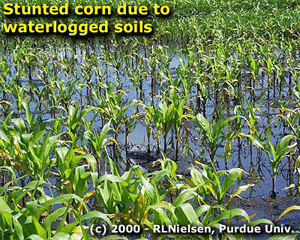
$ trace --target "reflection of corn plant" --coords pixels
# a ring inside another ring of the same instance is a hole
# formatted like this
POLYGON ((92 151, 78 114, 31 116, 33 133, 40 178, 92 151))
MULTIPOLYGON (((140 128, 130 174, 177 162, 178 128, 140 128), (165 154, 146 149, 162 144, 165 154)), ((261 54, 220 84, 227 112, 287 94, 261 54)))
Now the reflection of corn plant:
MULTIPOLYGON (((151 124, 153 120, 154 116, 154 109, 149 106, 144 105, 143 107, 144 107, 146 113, 145 116, 146 131, 148 143, 147 141, 147 151, 149 155, 151 148, 150 150, 151 146, 150 141, 152 129, 151 131, 151 124)), ((159 144, 158 145, 159 147, 159 144)))
MULTIPOLYGON (((140 115, 135 113, 134 111, 131 116, 129 116, 124 120, 125 122, 125 139, 124 143, 125 147, 126 159, 128 156, 128 147, 129 149, 128 140, 128 136, 131 131, 136 127, 137 123, 137 119, 136 118, 140 115)), ((139 104, 137 104, 137 109, 138 107, 139 104)))

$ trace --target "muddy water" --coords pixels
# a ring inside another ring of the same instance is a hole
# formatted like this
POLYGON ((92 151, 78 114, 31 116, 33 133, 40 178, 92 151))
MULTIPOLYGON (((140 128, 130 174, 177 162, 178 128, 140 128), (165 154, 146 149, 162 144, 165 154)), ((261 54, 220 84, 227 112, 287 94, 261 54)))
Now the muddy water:
MULTIPOLYGON (((253 147, 252 149, 248 142, 243 140, 241 146, 236 139, 232 145, 232 154, 229 163, 229 168, 238 167, 239 160, 247 173, 251 168, 250 163, 253 162, 254 170, 251 176, 245 174, 243 180, 244 184, 255 182, 255 187, 251 190, 241 195, 246 198, 251 197, 249 208, 241 206, 250 214, 257 214, 259 218, 274 219, 274 213, 278 214, 283 211, 287 198, 288 190, 284 190, 289 184, 287 166, 287 158, 284 159, 279 174, 277 178, 277 187, 278 193, 282 202, 270 203, 263 205, 260 200, 269 196, 271 189, 272 183, 269 170, 271 169, 267 154, 253 147), (261 209, 269 209, 265 212, 261 209)), ((275 116, 280 113, 278 105, 278 95, 273 96, 273 90, 271 89, 272 94, 272 99, 261 98, 262 94, 266 96, 267 78, 261 75, 257 80, 258 87, 253 96, 258 99, 254 101, 254 107, 260 109, 259 117, 260 127, 261 131, 271 122, 272 140, 275 144, 288 130, 275 116)), ((133 130, 128 134, 129 157, 132 164, 138 164, 144 167, 146 171, 153 171, 152 161, 158 157, 155 153, 156 151, 156 142, 152 136, 150 140, 151 150, 150 156, 146 152, 148 141, 145 124, 139 122, 133 130)), ((121 71, 119 75, 112 67, 99 60, 99 65, 105 73, 105 82, 115 82, 116 77, 120 78, 126 93, 126 97, 129 102, 137 97, 136 91, 129 79, 125 71, 121 71)), ((216 104, 213 96, 207 100, 205 114, 208 119, 215 117, 217 110, 222 108, 224 117, 233 116, 234 106, 233 102, 220 102, 216 104)), ((201 155, 201 145, 198 141, 190 142, 194 154, 186 156, 182 153, 177 165, 180 173, 194 165, 195 160, 201 161, 201 159, 205 157, 201 155)), ((84 59, 79 56, 84 52, 77 50, 77 66, 76 75, 67 76, 61 72, 57 77, 67 82, 69 78, 73 79, 78 79, 76 86, 81 83, 85 83, 85 79, 82 76, 83 72, 80 65, 84 63, 84 59)), ((175 55, 171 61, 166 72, 170 72, 173 78, 177 77, 176 72, 176 68, 180 66, 180 57, 187 63, 188 58, 180 55, 175 55)), ((71 98, 74 102, 80 102, 83 104, 92 104, 85 101, 88 91, 85 85, 82 90, 82 95, 77 92, 73 92, 71 98)), ((150 95, 151 88, 150 79, 145 79, 143 86, 143 90, 145 97, 144 101, 148 104, 151 102, 150 95)), ((124 148, 125 138, 124 129, 121 129, 118 139, 122 150, 121 154, 124 159, 126 158, 124 148)), ((290 223, 294 222, 294 228, 300 221, 300 215, 296 214, 291 218, 283 219, 283 222, 290 223)), ((225 169, 224 159, 217 156, 217 161, 220 169, 225 169)), ((291 86, 283 86, 282 94, 287 98, 291 86)), ((60 54, 59 58, 62 59, 66 56, 71 59, 72 53, 68 51, 60 54)), ((245 90, 243 96, 251 102, 251 96, 250 91, 245 90)), ((90 72, 90 80, 96 83, 97 79, 95 72, 90 72)), ((190 93, 191 99, 195 99, 197 95, 196 89, 194 87, 190 93)), ((40 79, 33 77, 37 84, 42 91, 43 85, 40 79)), ((94 124, 95 129, 99 129, 103 126, 100 120, 94 124)), ((28 88, 28 79, 21 78, 22 85, 28 88)), ((196 139, 199 134, 192 127, 191 132, 196 139)), ((51 118, 50 114, 46 114, 42 117, 44 121, 51 118)), ((218 150, 217 155, 224 155, 223 147, 218 150)), ((11 71, 12 78, 16 73, 16 69, 12 66, 11 71)), ((175 153, 169 149, 170 154, 168 156, 172 159, 175 153)), ((298 204, 295 198, 288 203, 293 204, 298 204)), ((243 98, 243 104, 242 108, 247 109, 247 105, 243 98)), ((32 75, 34 76, 38 75, 38 71, 36 68, 32 75)), ((32 101, 31 105, 33 112, 36 105, 32 101)), ((92 120, 92 113, 87 116, 87 120, 92 120)), ((132 108, 128 110, 128 114, 132 114, 133 110, 132 108)), ((242 129, 243 133, 247 133, 248 129, 242 129)), ((257 236, 252 239, 264 239, 257 236)), ((172 131, 167 138, 171 139, 172 131)), ((240 207, 239 203, 235 203, 236 207, 240 207)), ((12 64, 10 57, 7 61, 12 64)), ((16 108, 16 103, 13 103, 13 107, 16 108)), ((160 99, 155 99, 157 104, 160 99)), ((298 176, 294 176, 296 182, 298 176)), ((55 182, 51 178, 49 182, 55 182)), ((51 63, 48 64, 52 67, 51 63)))
MULTIPOLYGON (((267 155, 254 147, 252 148, 252 161, 255 167, 254 173, 259 180, 253 190, 252 197, 259 197, 268 196, 271 190, 270 166, 267 155)), ((260 99, 256 101, 253 106, 260 109, 260 115, 261 129, 267 126, 268 121, 272 121, 273 142, 275 142, 287 131, 286 127, 279 123, 273 117, 280 113, 278 107, 274 106, 276 102, 276 98, 272 100, 260 99)), ((131 159, 137 164, 145 166, 147 170, 151 169, 151 164, 142 164, 148 160, 143 159, 148 156, 142 153, 146 151, 148 142, 146 128, 142 123, 138 123, 135 128, 128 134, 128 142, 131 152, 135 152, 136 154, 131 155, 131 159), (142 158, 139 157, 140 150, 142 158)), ((238 167, 238 161, 242 161, 242 165, 246 172, 250 170, 250 146, 246 141, 242 141, 242 145, 239 147, 236 139, 232 145, 232 154, 229 163, 229 168, 238 167)), ((207 100, 205 114, 208 120, 215 116, 217 109, 225 109, 224 118, 234 114, 233 111, 235 106, 231 103, 220 102, 216 106, 213 97, 207 100)), ((69 78, 79 79, 77 85, 81 83, 85 83, 85 79, 82 78, 82 69, 80 65, 86 61, 79 56, 86 54, 86 51, 77 49, 76 52, 77 60, 76 75, 67 76, 63 73, 59 73, 57 77, 67 82, 69 78)), ((123 83, 123 88, 126 92, 125 96, 129 102, 133 99, 137 99, 136 91, 125 72, 126 71, 120 71, 119 77, 123 83)), ((186 63, 188 62, 188 58, 181 55, 171 55, 172 59, 166 72, 170 72, 173 78, 177 78, 176 69, 181 66, 180 59, 186 63)), ((286 169, 282 169, 280 174, 278 175, 277 184, 278 191, 280 196, 285 196, 287 191, 283 189, 288 186, 286 169)), ((110 66, 99 60, 99 66, 102 66, 102 71, 106 72, 106 82, 114 82, 117 75, 115 70, 110 66)), ((179 171, 191 167, 195 159, 199 160, 199 156, 182 156, 178 164, 179 171)), ((258 98, 266 88, 267 78, 261 76, 255 81, 261 85, 255 93, 258 98)), ((143 88, 145 97, 144 102, 149 104, 151 100, 150 95, 151 88, 150 81, 144 81, 143 88)), ((58 54, 58 60, 62 60, 66 57, 70 60, 73 56, 71 50, 63 51, 58 54)), ((40 79, 33 77, 39 74, 37 69, 32 73, 33 79, 42 91, 43 85, 40 79)), ((70 98, 75 102, 82 102, 82 97, 78 92, 74 91, 70 98)), ((201 160, 200 145, 196 142, 190 142, 194 152, 199 154, 201 160)), ((118 139, 122 146, 125 141, 124 129, 121 129, 118 139)), ((8 57, 8 63, 12 65, 11 70, 11 77, 15 76, 16 72, 12 59, 8 57)), ((220 169, 225 169, 224 159, 216 157, 220 169)), ((156 142, 151 136, 151 147, 153 152, 152 157, 156 149, 156 142)), ((28 79, 21 77, 22 85, 27 88, 28 79)), ((286 96, 290 88, 284 85, 282 94, 286 96)), ((192 99, 196 98, 197 93, 195 87, 190 94, 192 99)), ((97 81, 95 72, 91 71, 91 81, 97 81)), ((98 129, 102 127, 101 121, 97 121, 94 127, 98 129)), ((88 93, 86 86, 84 86, 82 92, 85 97, 88 93)), ((219 148, 217 154, 224 155, 224 148, 219 148)), ((250 91, 244 91, 246 98, 250 99, 250 91)), ((42 117, 44 121, 50 118, 50 114, 46 114, 42 117)), ((31 101, 31 107, 34 112, 36 104, 31 101)), ((93 115, 92 113, 87 116, 87 120, 92 119, 93 115)), ((284 159, 282 166, 287 166, 287 159, 284 159)), ((192 129, 194 137, 197 137, 198 133, 192 129)), ((243 109, 247 108, 247 103, 243 100, 244 104, 243 109)), ((132 114, 133 108, 128 110, 128 114, 132 114)), ((53 69, 53 66, 50 60, 49 67, 53 69)), ((13 108, 16 108, 16 102, 13 102, 13 108)), ((121 156, 125 157, 125 152, 123 151, 121 156)), ((241 131, 247 133, 247 128, 241 131)), ((132 61, 132 67, 135 68, 134 63, 132 61)), ((125 62, 122 67, 126 67, 125 62)), ((155 99, 158 103, 160 99, 155 99)), ((169 135, 170 140, 172 131, 169 135)), ((251 179, 246 176, 245 179, 251 179)), ((102 55, 99 51, 98 55, 102 55)))

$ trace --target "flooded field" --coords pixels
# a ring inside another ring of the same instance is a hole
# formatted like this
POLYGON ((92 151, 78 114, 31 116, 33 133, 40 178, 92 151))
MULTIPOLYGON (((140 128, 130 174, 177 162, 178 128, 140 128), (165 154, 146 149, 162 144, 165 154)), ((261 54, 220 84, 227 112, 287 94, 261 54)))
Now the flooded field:
MULTIPOLYGON (((60 180, 60 167, 54 164, 49 168, 49 162, 58 161, 68 145, 82 150, 74 150, 74 157, 79 154, 88 154, 88 161, 91 157, 101 175, 107 172, 107 160, 102 159, 103 145, 97 146, 101 140, 107 146, 107 157, 114 162, 122 175, 127 170, 134 166, 142 166, 142 171, 150 174, 157 171, 160 165, 156 160, 167 157, 175 161, 178 167, 177 174, 190 176, 189 169, 201 169, 201 163, 214 166, 215 171, 238 168, 244 171, 241 181, 233 183, 236 189, 241 184, 249 187, 248 191, 241 193, 241 196, 253 198, 254 203, 258 198, 295 196, 295 188, 287 188, 298 182, 297 165, 296 161, 298 155, 297 134, 298 105, 297 85, 296 77, 299 70, 291 71, 291 68, 298 63, 297 51, 292 61, 284 56, 292 54, 285 51, 268 57, 266 59, 246 56, 237 53, 224 56, 216 51, 216 56, 195 50, 179 54, 169 48, 149 49, 141 45, 134 54, 130 48, 128 54, 116 54, 121 51, 118 48, 105 48, 103 45, 88 49, 76 46, 57 51, 46 46, 37 50, 24 49, 24 58, 18 58, 14 52, 1 52, 2 66, 11 66, 2 73, 2 143, 9 143, 9 136, 5 135, 10 132, 13 143, 13 149, 24 148, 21 152, 28 151, 28 163, 23 167, 18 165, 17 176, 22 176, 23 168, 35 168, 36 174, 44 174, 46 170, 50 184, 47 188, 47 192, 59 197, 60 191, 56 188, 51 189, 51 185, 57 185, 60 180), (35 128, 44 134, 49 130, 52 137, 40 136, 35 144, 43 144, 40 142, 45 137, 52 149, 41 163, 29 163, 38 156, 27 141, 37 134, 35 128), (108 123, 111 127, 105 139, 100 138, 108 123), (272 145, 279 156, 279 158, 272 152, 272 145), (273 69, 282 68, 280 75, 273 69), (269 66, 271 60, 274 65, 269 66), (281 140, 288 138, 287 142, 281 140), (55 139, 55 143, 49 140, 55 139)), ((259 209, 250 210, 260 217, 273 218, 270 215, 259 216, 259 209)), ((93 188, 93 181, 87 181, 84 189, 93 188)), ((2 178, 5 184, 7 177, 5 173, 2 178)), ((11 164, 11 160, 5 162, 11 164)))
POLYGON ((117 225, 139 230, 132 235, 121 232, 105 236, 104 239, 289 239, 297 239, 300 220, 299 204, 300 140, 299 27, 299 4, 295 1, 200 1, 192 2, 179 0, 165 2, 174 10, 169 19, 152 19, 156 32, 150 36, 131 36, 76 39, 52 36, 43 37, 7 36, 0 39, 0 239, 96 239, 92 236, 94 225, 111 230, 117 225), (180 234, 155 234, 156 226, 206 226, 213 234, 190 233, 180 234), (223 226, 232 227, 243 226, 282 230, 252 235, 221 232, 223 226))

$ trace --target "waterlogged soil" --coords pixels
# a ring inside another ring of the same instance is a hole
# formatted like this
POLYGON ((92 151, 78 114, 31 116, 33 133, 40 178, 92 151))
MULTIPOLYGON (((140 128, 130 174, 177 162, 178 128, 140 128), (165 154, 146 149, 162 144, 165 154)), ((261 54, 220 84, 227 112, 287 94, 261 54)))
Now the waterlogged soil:
MULTIPOLYGON (((244 199, 234 199, 230 208, 240 208, 245 210, 249 216, 253 216, 252 220, 264 218, 275 221, 286 208, 295 205, 300 205, 300 200, 295 197, 287 196, 285 188, 291 184, 287 180, 287 172, 283 170, 279 172, 277 180, 278 198, 272 199, 268 196, 271 190, 271 179, 269 175, 270 165, 268 157, 258 149, 251 148, 251 159, 250 156, 250 146, 247 142, 240 146, 237 145, 237 141, 232 142, 232 156, 229 162, 229 168, 238 167, 238 160, 241 159, 242 165, 246 172, 250 172, 250 160, 254 160, 254 174, 244 176, 242 184, 254 183, 252 198, 245 198, 249 195, 249 191, 242 195, 244 199)), ((126 157, 124 147, 122 150, 122 156, 126 163, 133 165, 139 165, 144 168, 146 172, 150 172, 161 169, 159 164, 153 164, 157 159, 163 157, 156 154, 157 149, 155 147, 157 144, 153 137, 150 138, 151 152, 147 154, 147 147, 148 141, 146 131, 146 127, 141 123, 137 123, 136 127, 128 134, 128 145, 130 150, 126 157)), ((263 83, 260 89, 256 89, 255 93, 257 100, 253 106, 261 109, 260 117, 260 125, 261 130, 265 128, 270 116, 275 116, 280 113, 278 103, 276 100, 278 96, 267 100, 258 96, 260 94, 264 95, 267 79, 260 75, 257 80, 263 83)), ((190 142, 190 146, 193 150, 194 156, 182 156, 187 155, 182 152, 177 162, 178 168, 178 173, 181 174, 190 167, 197 161, 204 163, 205 158, 201 152, 200 148, 197 144, 199 133, 193 131, 193 126, 189 126, 195 141, 190 142)), ((300 211, 292 211, 279 220, 277 224, 283 224, 291 226, 295 230, 300 230, 300 211)), ((232 115, 234 105, 230 104, 222 105, 219 102, 216 104, 213 99, 207 101, 206 110, 206 114, 210 120, 216 109, 227 109, 227 117, 232 115)), ((279 122, 277 118, 272 121, 272 130, 273 134, 272 139, 274 143, 280 138, 287 133, 287 128, 279 122)), ((175 56, 170 66, 171 70, 176 68, 180 65, 180 61, 175 56)), ((136 94, 134 90, 130 91, 127 91, 129 101, 136 98, 136 94)), ((120 132, 119 136, 120 148, 124 145, 125 134, 120 132)), ((220 164, 217 169, 225 169, 224 160, 218 157, 217 162, 220 164)), ((292 84, 288 87, 284 87, 282 91, 286 96, 294 84, 292 84)), ((170 159, 175 159, 174 148, 167 154, 170 159)), ((144 86, 145 96, 150 95, 150 86, 144 86)), ((252 239, 267 239, 267 237, 261 234, 253 237, 252 239)), ((217 155, 223 155, 223 145, 217 153, 217 155)), ((249 91, 244 92, 246 98, 250 96, 249 91)), ((49 180, 55 185, 55 176, 49 180)), ((286 158, 281 166, 287 166, 286 158)), ((196 97, 195 92, 191 91, 191 96, 196 97)), ((75 96, 76 101, 82 98, 80 96, 75 96)), ((108 73, 113 80, 114 73, 108 73)), ((124 82, 127 83, 128 79, 124 76, 124 82)), ((243 102, 245 110, 248 107, 243 102)), ((100 128, 100 123, 94 127, 100 128)), ((121 171, 127 168, 123 165, 121 171)), ((161 144, 164 139, 160 139, 161 144)), ((147 97, 144 102, 147 103, 147 97)), ((168 135, 168 142, 170 137, 168 135)))
MULTIPOLYGON (((249 215, 253 217, 252 220, 260 219, 263 218, 268 219, 272 221, 276 221, 282 212, 288 208, 295 205, 300 206, 300 200, 298 197, 290 196, 279 196, 274 199, 268 196, 264 197, 258 198, 239 198, 233 199, 231 206, 233 208, 241 208, 245 210, 249 215)), ((294 230, 300 230, 300 211, 295 210, 288 213, 279 220, 278 219, 278 224, 287 224, 293 227, 294 230)))
MULTIPOLYGON (((267 219, 277 223, 276 225, 290 226, 295 231, 300 231, 300 211, 294 210, 289 212, 277 221, 279 217, 288 207, 295 206, 300 206, 300 201, 299 197, 293 196, 293 193, 290 194, 286 191, 279 191, 280 194, 274 199, 273 199, 266 193, 271 192, 271 189, 265 186, 261 186, 256 189, 255 197, 246 197, 250 193, 243 194, 241 198, 236 197, 232 200, 230 209, 239 208, 245 210, 250 217, 252 222, 259 219, 267 219), (260 197, 262 193, 264 196, 260 197)), ((159 165, 153 164, 159 157, 155 152, 148 153, 144 147, 139 147, 137 148, 133 148, 128 154, 131 164, 137 164, 143 167, 146 171, 151 172, 159 169, 159 165)), ((183 169, 188 169, 191 165, 192 160, 182 156, 177 162, 178 166, 178 170, 181 174, 183 169)), ((248 236, 247 239, 262 240, 268 239, 271 235, 264 233, 254 234, 248 236)), ((244 179, 244 183, 248 183, 248 179, 244 179)), ((168 157, 172 158, 172 152, 168 157)))
MULTIPOLYGON (((232 200, 231 204, 231 208, 240 208, 246 211, 250 217, 252 222, 258 219, 266 219, 270 220, 275 223, 279 226, 283 225, 284 226, 289 226, 295 231, 300 231, 300 211, 296 210, 289 212, 281 218, 276 222, 279 216, 289 207, 294 206, 300 206, 300 201, 299 197, 289 196, 278 196, 275 200, 268 196, 264 197, 254 198, 236 198, 232 200)), ((252 235, 252 239, 258 240, 262 239, 266 239, 272 235, 263 233, 261 234, 252 235)))

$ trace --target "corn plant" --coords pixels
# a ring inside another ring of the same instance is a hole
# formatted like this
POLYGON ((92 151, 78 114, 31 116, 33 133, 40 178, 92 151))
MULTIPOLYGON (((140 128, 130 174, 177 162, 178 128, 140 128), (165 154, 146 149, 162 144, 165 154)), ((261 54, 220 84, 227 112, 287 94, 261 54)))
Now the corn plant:
POLYGON ((271 195, 269 195, 273 198, 276 198, 277 194, 276 187, 276 179, 280 165, 281 165, 283 159, 290 150, 292 148, 296 146, 296 144, 291 144, 290 142, 293 138, 294 140, 294 135, 287 135, 281 139, 277 146, 272 143, 271 139, 271 135, 268 131, 266 138, 267 136, 267 138, 265 142, 260 139, 256 136, 250 135, 248 136, 252 141, 255 146, 261 149, 265 152, 267 153, 272 169, 271 178, 272 176, 272 188, 271 195))
POLYGON ((200 113, 198 113, 195 118, 195 122, 203 134, 203 145, 205 149, 206 149, 209 156, 209 161, 210 161, 213 168, 215 168, 216 159, 215 159, 218 148, 222 145, 224 141, 230 139, 236 135, 234 132, 229 132, 228 127, 229 123, 237 118, 237 116, 230 117, 224 120, 220 119, 215 122, 211 122, 211 123, 200 113), (224 128, 227 127, 227 129, 224 128))

